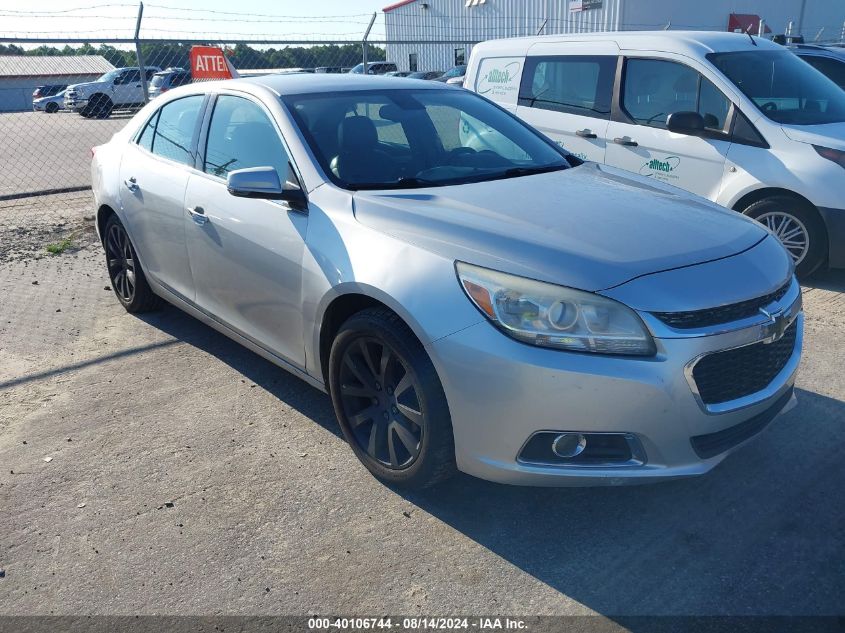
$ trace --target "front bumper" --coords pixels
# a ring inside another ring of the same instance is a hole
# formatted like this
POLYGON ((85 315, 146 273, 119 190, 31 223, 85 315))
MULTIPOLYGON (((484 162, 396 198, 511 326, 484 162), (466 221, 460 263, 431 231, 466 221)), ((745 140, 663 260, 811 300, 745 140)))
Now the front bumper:
POLYGON ((793 388, 802 347, 803 327, 799 288, 795 281, 784 303, 795 310, 796 341, 790 358, 764 391, 712 411, 696 397, 686 370, 701 355, 729 349, 766 339, 766 327, 744 323, 740 329, 684 338, 656 338, 659 353, 653 358, 627 358, 564 352, 533 347, 510 339, 485 321, 432 343, 428 348, 444 387, 452 417, 457 464, 462 471, 481 478, 502 483, 532 485, 614 485, 670 479, 705 474, 779 414, 795 406, 793 388), (642 464, 611 466, 572 466, 527 464, 516 459, 529 437, 542 431, 633 434, 646 454, 642 464), (752 425, 751 434, 724 451, 704 458, 695 449, 692 438, 709 437, 732 428, 744 429, 752 425))
POLYGON ((829 266, 832 268, 845 268, 845 209, 823 207, 819 207, 819 211, 825 222, 828 237, 829 253, 829 266))
POLYGON ((65 109, 72 111, 77 112, 87 107, 89 101, 87 98, 75 97, 70 99, 65 99, 64 104, 65 109))

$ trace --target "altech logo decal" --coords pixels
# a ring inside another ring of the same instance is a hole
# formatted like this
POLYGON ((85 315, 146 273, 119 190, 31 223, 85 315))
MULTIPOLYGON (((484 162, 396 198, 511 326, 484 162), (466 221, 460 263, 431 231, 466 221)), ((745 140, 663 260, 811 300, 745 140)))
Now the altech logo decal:
POLYGON ((653 158, 643 164, 639 171, 639 175, 667 178, 678 178, 673 173, 680 164, 680 158, 676 156, 669 156, 662 159, 653 158))
POLYGON ((484 75, 479 79, 477 90, 479 94, 497 93, 502 94, 516 89, 515 81, 520 77, 520 62, 515 61, 507 64, 502 67, 496 67, 492 68, 484 75))

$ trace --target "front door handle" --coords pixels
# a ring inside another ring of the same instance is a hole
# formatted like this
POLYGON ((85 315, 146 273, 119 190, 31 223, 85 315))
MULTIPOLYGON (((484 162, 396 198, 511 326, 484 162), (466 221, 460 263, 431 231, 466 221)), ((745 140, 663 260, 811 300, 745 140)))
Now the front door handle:
POLYGON ((637 147, 638 143, 628 137, 617 137, 613 139, 614 143, 624 146, 631 147, 637 147))
POLYGON ((209 219, 205 212, 203 208, 199 206, 194 206, 196 207, 186 209, 189 214, 197 225, 203 225, 208 222, 209 219))
POLYGON ((577 136, 582 138, 589 139, 596 139, 598 134, 593 133, 588 129, 582 129, 575 132, 577 136))
POLYGON ((138 185, 135 177, 130 177, 129 179, 124 181, 124 183, 128 190, 134 193, 139 190, 139 185, 138 185))

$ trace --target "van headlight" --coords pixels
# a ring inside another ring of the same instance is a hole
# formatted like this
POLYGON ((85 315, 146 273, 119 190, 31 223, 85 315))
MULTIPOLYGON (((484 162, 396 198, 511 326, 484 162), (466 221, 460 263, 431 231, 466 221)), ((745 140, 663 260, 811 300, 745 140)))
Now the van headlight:
POLYGON ((520 277, 456 261, 457 275, 466 294, 478 309, 494 324, 507 335, 522 342, 543 347, 583 352, 624 355, 649 356, 656 354, 655 343, 639 316, 631 309, 621 303, 592 293, 520 277))

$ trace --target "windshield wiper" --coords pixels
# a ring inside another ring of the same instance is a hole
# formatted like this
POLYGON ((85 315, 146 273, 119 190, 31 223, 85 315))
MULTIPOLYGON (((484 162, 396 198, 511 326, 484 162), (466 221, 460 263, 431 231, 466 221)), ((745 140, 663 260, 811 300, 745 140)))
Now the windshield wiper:
POLYGON ((366 183, 353 183, 352 187, 357 190, 400 189, 410 189, 437 186, 441 186, 446 183, 412 177, 404 177, 392 182, 366 183))
POLYGON ((508 178, 524 176, 568 169, 570 167, 566 164, 561 162, 561 164, 532 167, 518 167, 510 168, 496 175, 497 178, 508 178))

